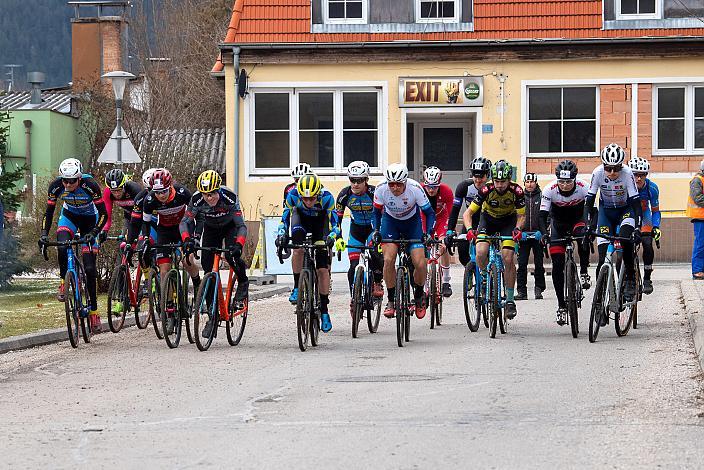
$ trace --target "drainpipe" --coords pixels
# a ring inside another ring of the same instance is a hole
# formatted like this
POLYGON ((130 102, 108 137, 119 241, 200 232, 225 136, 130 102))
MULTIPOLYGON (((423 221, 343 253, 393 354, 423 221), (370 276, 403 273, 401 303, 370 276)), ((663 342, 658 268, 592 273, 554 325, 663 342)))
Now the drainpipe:
POLYGON ((507 150, 507 145, 505 139, 504 125, 505 113, 505 83, 507 76, 503 74, 499 74, 497 77, 500 83, 500 141, 502 145, 503 150, 507 150))
POLYGON ((239 133, 240 113, 240 99, 238 89, 238 83, 240 63, 240 47, 232 47, 233 57, 233 64, 235 79, 234 86, 235 84, 234 120, 233 132, 234 134, 234 174, 233 189, 236 194, 239 194, 239 167, 240 163, 239 154, 239 147, 240 137, 239 133))
POLYGON ((27 170, 26 181, 27 187, 34 195, 33 175, 32 170, 31 147, 31 134, 32 120, 24 120, 23 122, 25 129, 25 163, 27 170))

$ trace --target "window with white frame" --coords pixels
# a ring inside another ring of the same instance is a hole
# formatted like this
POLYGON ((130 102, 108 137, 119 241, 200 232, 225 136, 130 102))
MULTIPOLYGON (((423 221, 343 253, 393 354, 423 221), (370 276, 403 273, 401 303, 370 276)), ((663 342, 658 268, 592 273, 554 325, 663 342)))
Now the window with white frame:
POLYGON ((251 150, 251 174, 286 174, 289 168, 300 162, 306 162, 321 172, 342 173, 350 162, 363 159, 373 168, 380 168, 381 140, 381 91, 376 89, 290 89, 254 91, 251 111, 253 115, 250 137, 253 141, 250 146, 251 150))
POLYGON ((593 86, 587 87, 532 87, 528 89, 528 144, 529 154, 536 156, 548 154, 583 154, 592 155, 597 152, 597 131, 598 125, 597 88, 593 86))
POLYGON ((362 24, 367 23, 368 13, 368 0, 324 0, 324 7, 325 23, 362 24))
POLYGON ((416 22, 459 22, 460 16, 460 0, 415 0, 416 22))
POLYGON ((654 123, 654 139, 656 152, 665 154, 704 153, 704 86, 685 85, 683 86, 660 86, 655 89, 654 112, 655 116, 654 123))
POLYGON ((661 17, 662 5, 662 0, 616 0, 616 10, 617 18, 622 19, 656 19, 661 17))

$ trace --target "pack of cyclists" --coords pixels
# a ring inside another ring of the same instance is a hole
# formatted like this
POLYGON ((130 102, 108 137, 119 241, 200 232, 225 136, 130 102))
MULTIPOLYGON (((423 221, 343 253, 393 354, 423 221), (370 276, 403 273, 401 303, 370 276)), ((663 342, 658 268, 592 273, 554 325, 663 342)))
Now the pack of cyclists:
MULTIPOLYGON (((565 236, 572 236, 584 240, 577 245, 582 289, 590 288, 591 279, 588 273, 590 241, 596 240, 598 252, 597 274, 606 257, 609 240, 598 235, 620 236, 625 272, 624 298, 628 301, 636 295, 633 245, 642 244, 644 268, 643 293, 652 294, 653 244, 661 238, 658 186, 648 178, 650 166, 646 159, 633 156, 627 164, 625 152, 618 144, 610 144, 601 151, 601 164, 593 170, 589 184, 580 180, 577 165, 571 160, 560 161, 555 168, 555 179, 538 192, 539 200, 530 199, 537 186, 537 176, 528 173, 524 179, 525 189, 515 182, 514 168, 506 161, 476 157, 471 164, 471 177, 460 182, 454 190, 442 181, 442 170, 433 166, 424 169, 421 182, 411 179, 405 164, 392 163, 383 171, 384 180, 376 186, 371 184, 369 163, 355 160, 347 168, 349 183, 335 198, 307 163, 298 164, 290 171, 293 181, 284 188, 283 211, 276 238, 277 246, 302 244, 308 234, 326 250, 316 250, 316 259, 321 329, 324 333, 333 329, 329 306, 331 251, 347 251, 350 265, 348 276, 350 293, 362 246, 372 246, 369 268, 373 276, 373 297, 383 299, 385 283, 387 300, 383 313, 388 319, 395 316, 396 263, 400 240, 409 240, 408 253, 412 263, 412 312, 421 320, 426 312, 427 248, 431 240, 443 242, 446 247, 456 247, 460 264, 476 263, 485 277, 491 236, 500 235, 505 291, 504 308, 508 320, 517 316, 516 300, 525 299, 525 272, 520 272, 519 292, 516 296, 516 247, 524 240, 523 230, 534 232, 534 250, 548 250, 552 263, 552 281, 557 297, 556 323, 566 324, 567 308, 564 292, 565 236), (348 209, 351 217, 349 233, 342 234, 342 219, 348 209), (457 223, 461 215, 465 237, 458 237, 457 223), (531 222, 526 225, 526 205, 531 222)), ((96 294, 96 255, 111 226, 114 204, 120 208, 125 222, 121 247, 130 258, 136 253, 142 266, 155 265, 163 275, 171 268, 171 250, 183 249, 183 265, 197 293, 201 276, 193 255, 201 247, 226 247, 226 259, 238 278, 235 310, 246 309, 249 285, 242 253, 248 235, 238 195, 222 184, 222 177, 214 170, 205 171, 197 178, 195 194, 174 180, 166 168, 153 168, 143 172, 141 185, 133 181, 118 167, 105 174, 105 189, 83 169, 79 160, 70 157, 59 165, 59 175, 49 186, 46 212, 38 245, 45 250, 57 203, 62 202, 56 233, 57 241, 67 241, 79 234, 86 241, 82 248, 90 310, 90 324, 95 333, 101 329, 96 294)), ((298 301, 298 281, 303 263, 303 249, 293 249, 291 260, 294 284, 288 301, 294 304, 298 301)), ((443 247, 438 261, 443 268, 441 295, 451 297, 450 251, 443 247)), ((202 251, 201 264, 206 274, 214 269, 212 252, 202 251)), ((66 270, 66 248, 58 247, 59 271, 63 280, 66 270)), ((66 290, 62 282, 56 297, 63 302, 66 290)), ((536 298, 546 288, 536 284, 536 298)))

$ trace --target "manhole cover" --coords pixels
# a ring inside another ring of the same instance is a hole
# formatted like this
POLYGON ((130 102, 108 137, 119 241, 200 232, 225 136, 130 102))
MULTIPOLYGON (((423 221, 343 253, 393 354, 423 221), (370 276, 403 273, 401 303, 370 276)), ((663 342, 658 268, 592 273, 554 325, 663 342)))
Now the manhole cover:
POLYGON ((331 380, 334 382, 404 382, 427 381, 438 380, 440 377, 425 375, 378 375, 376 376, 368 376, 346 377, 342 377, 331 380))

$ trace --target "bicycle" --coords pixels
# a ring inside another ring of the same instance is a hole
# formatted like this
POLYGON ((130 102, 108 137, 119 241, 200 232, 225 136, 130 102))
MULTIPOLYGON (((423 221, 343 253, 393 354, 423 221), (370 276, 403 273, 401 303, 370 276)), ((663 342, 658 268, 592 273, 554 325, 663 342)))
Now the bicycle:
POLYGON ((68 335, 71 346, 77 349, 79 341, 79 329, 85 343, 90 343, 92 333, 89 321, 89 315, 90 307, 83 302, 89 298, 87 291, 87 280, 83 263, 80 256, 76 256, 76 251, 80 250, 82 245, 89 244, 84 237, 75 237, 71 240, 51 242, 47 241, 43 242, 42 254, 45 260, 49 259, 45 247, 67 247, 67 270, 64 277, 65 295, 64 302, 68 335))
POLYGON ((224 298, 220 273, 221 255, 229 250, 215 247, 198 247, 195 251, 208 251, 214 253, 213 271, 207 273, 201 282, 193 305, 194 313, 193 325, 196 345, 200 351, 208 350, 217 334, 221 322, 225 322, 226 332, 228 343, 232 346, 239 345, 245 329, 248 312, 248 297, 244 302, 244 309, 237 311, 234 296, 236 289, 236 278, 233 267, 229 266, 227 289, 224 298), (210 322, 210 330, 208 335, 204 335, 205 327, 210 322))
MULTIPOLYGON (((637 329, 638 327, 637 321, 638 317, 638 310, 636 307, 636 309, 633 316, 632 327, 633 329, 637 329)), ((652 232, 642 233, 642 238, 650 237, 652 238, 653 237, 652 232)), ((655 243, 658 250, 660 249, 660 240, 655 240, 655 243)), ((639 300, 642 300, 642 284, 640 287, 639 296, 639 300)), ((638 262, 637 266, 639 266, 639 259, 636 260, 637 264, 638 262)))
POLYGON ((377 249, 370 246, 360 245, 358 246, 348 245, 347 248, 359 249, 361 251, 358 265, 355 269, 352 293, 352 310, 353 314, 352 323, 352 338, 358 338, 359 323, 360 323, 363 315, 362 311, 366 311, 367 324, 369 332, 373 334, 377 332, 381 311, 382 302, 383 298, 376 298, 372 295, 374 278, 369 267, 371 262, 371 251, 377 249))
POLYGON ((430 313, 430 330, 441 325, 442 317, 442 310, 443 298, 441 290, 443 276, 445 268, 442 267, 439 260, 442 254, 440 246, 443 243, 437 239, 429 240, 430 249, 428 259, 428 271, 425 289, 426 298, 428 299, 428 309, 430 313))
MULTIPOLYGON (((138 262, 133 282, 131 270, 134 266, 129 258, 128 260, 126 250, 118 250, 118 262, 112 272, 108 288, 107 305, 108 323, 111 331, 116 334, 123 328, 127 313, 131 310, 134 311, 135 319, 138 328, 145 329, 151 317, 148 312, 146 318, 143 322, 140 315, 143 311, 143 304, 149 301, 146 295, 146 275, 144 279, 141 267, 138 262)), ((121 242, 125 240, 123 236, 109 237, 107 239, 121 242)))
POLYGON ((579 243, 585 236, 577 236, 567 233, 564 238, 552 240, 550 240, 550 244, 565 243, 565 261, 564 298, 567 304, 568 315, 567 322, 570 325, 573 338, 577 338, 579 334, 578 316, 578 312, 581 307, 581 303, 584 298, 582 286, 576 262, 574 258, 574 242, 579 243))
MULTIPOLYGON (((279 260, 283 265, 283 260, 290 255, 289 249, 303 249, 303 267, 300 274, 298 285, 298 298, 296 306, 298 344, 301 351, 306 351, 309 342, 315 348, 318 344, 321 321, 320 304, 318 289, 317 269, 315 263, 315 250, 326 250, 329 257, 329 249, 324 241, 312 242, 312 233, 307 233, 304 242, 300 244, 285 243, 279 246, 277 254, 279 260)), ((342 254, 338 251, 338 257, 342 254)))
POLYGON ((642 295, 642 283, 640 273, 638 255, 638 248, 634 244, 634 264, 636 288, 636 295, 632 301, 626 302, 622 293, 624 287, 626 266, 618 258, 618 254, 614 255, 620 248, 613 245, 617 242, 624 241, 633 242, 630 238, 600 234, 592 234, 611 242, 604 263, 598 273, 590 316, 589 333, 589 341, 592 343, 596 341, 601 324, 602 317, 606 316, 607 324, 610 317, 609 312, 614 313, 614 326, 618 336, 626 336, 631 326, 633 317, 637 311, 637 303, 642 295))
POLYGON ((504 306, 506 297, 505 290, 505 286, 503 280, 504 266, 501 254, 502 249, 501 242, 514 239, 509 236, 494 235, 490 236, 482 234, 480 240, 489 241, 490 244, 488 256, 488 263, 486 268, 487 276, 486 280, 482 277, 482 289, 484 293, 481 299, 484 303, 489 319, 490 338, 496 338, 497 324, 501 334, 505 334, 508 324, 508 320, 505 315, 505 311, 504 306))
MULTIPOLYGON (((187 336, 190 343, 195 342, 190 325, 191 309, 188 303, 188 289, 190 281, 190 277, 186 271, 180 269, 180 263, 184 256, 181 251, 182 243, 152 245, 151 249, 168 249, 171 267, 165 276, 161 279, 159 292, 159 307, 154 314, 153 321, 157 335, 161 332, 169 348, 178 348, 180 341, 183 323, 186 325, 187 336), (172 318, 174 322, 173 330, 169 332, 169 322, 172 318), (157 323, 161 327, 160 331, 157 323)), ((149 299, 154 299, 154 294, 149 299)))
POLYGON ((408 253, 408 246, 415 243, 422 243, 421 239, 382 239, 381 243, 393 243, 398 245, 398 254, 399 260, 396 272, 395 299, 394 299, 396 323, 396 333, 398 347, 403 347, 403 342, 410 342, 410 324, 411 312, 410 308, 411 298, 410 292, 411 280, 410 274, 414 268, 411 259, 408 253))

